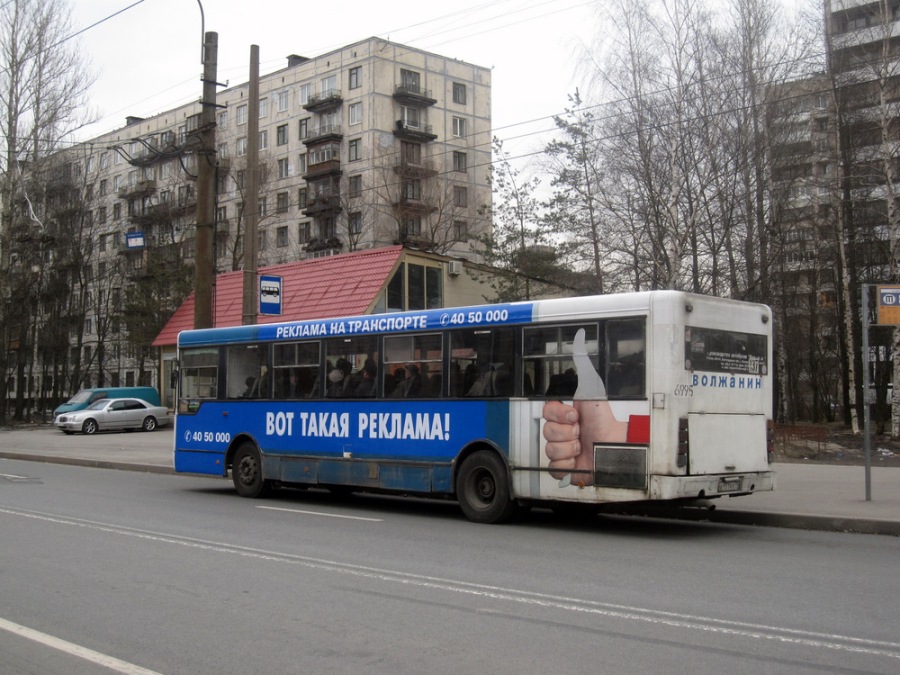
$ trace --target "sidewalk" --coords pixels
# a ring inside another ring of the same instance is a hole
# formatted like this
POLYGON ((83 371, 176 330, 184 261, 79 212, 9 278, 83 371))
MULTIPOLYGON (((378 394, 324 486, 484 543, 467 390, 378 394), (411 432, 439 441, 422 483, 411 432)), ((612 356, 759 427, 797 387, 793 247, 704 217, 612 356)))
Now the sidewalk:
MULTIPOLYGON (((746 496, 711 500, 714 510, 654 506, 639 511, 645 515, 692 520, 835 531, 843 531, 900 536, 900 467, 879 467, 874 459, 871 471, 871 501, 865 501, 865 467, 806 463, 783 463, 773 465, 777 475, 775 491, 746 496)), ((60 463, 172 474, 173 433, 171 428, 164 428, 150 434, 140 432, 65 436, 51 427, 37 427, 28 429, 0 429, 0 458, 60 463)))

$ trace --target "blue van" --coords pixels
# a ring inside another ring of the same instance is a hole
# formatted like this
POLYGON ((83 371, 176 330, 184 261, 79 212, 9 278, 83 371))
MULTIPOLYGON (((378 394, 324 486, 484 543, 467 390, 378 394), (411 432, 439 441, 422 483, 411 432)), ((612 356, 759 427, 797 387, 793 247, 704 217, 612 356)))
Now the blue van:
POLYGON ((67 402, 57 407, 54 411, 54 417, 67 412, 71 412, 84 409, 97 400, 109 398, 138 398, 146 401, 152 405, 160 406, 160 396, 158 390, 153 387, 139 386, 137 387, 118 387, 92 388, 82 389, 67 402))

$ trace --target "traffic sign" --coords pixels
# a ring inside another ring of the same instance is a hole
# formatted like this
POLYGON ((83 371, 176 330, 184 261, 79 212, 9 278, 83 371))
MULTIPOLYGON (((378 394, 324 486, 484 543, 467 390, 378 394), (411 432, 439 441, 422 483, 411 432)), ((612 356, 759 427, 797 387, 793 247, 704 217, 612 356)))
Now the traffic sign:
POLYGON ((269 315, 282 315, 282 277, 278 276, 270 276, 260 275, 259 298, 259 313, 269 315))

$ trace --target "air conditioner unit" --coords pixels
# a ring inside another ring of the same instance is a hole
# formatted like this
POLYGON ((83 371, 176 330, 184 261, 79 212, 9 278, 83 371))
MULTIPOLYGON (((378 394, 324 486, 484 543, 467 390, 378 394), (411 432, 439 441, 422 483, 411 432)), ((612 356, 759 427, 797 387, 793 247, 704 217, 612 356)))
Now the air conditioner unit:
POLYGON ((460 275, 462 271, 463 266, 461 261, 457 260, 453 260, 448 262, 448 272, 449 276, 455 277, 460 275))

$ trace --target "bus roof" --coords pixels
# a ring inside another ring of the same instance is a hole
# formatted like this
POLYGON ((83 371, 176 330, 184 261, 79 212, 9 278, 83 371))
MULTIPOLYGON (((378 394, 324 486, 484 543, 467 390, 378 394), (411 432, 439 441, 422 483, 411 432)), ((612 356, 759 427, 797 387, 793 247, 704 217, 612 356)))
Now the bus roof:
POLYGON ((612 315, 649 313, 652 303, 691 299, 749 306, 750 303, 690 294, 678 291, 660 290, 606 295, 553 299, 355 316, 181 331, 178 336, 178 348, 214 345, 356 336, 389 333, 417 332, 450 328, 473 328, 596 318, 612 315))

